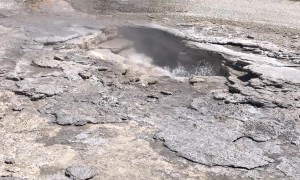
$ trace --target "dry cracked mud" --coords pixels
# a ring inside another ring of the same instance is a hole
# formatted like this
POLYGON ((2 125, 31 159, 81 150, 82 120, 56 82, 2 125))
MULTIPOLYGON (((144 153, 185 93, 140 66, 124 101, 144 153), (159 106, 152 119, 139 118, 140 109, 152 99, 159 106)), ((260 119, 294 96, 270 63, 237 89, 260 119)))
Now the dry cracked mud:
MULTIPOLYGON (((267 37, 267 31, 253 32, 255 37, 248 34, 251 30, 228 23, 224 25, 202 21, 197 24, 182 25, 182 14, 169 21, 155 13, 167 6, 166 12, 185 12, 179 9, 180 1, 162 5, 154 3, 154 9, 146 9, 141 1, 136 1, 134 9, 131 3, 111 1, 105 6, 92 7, 94 1, 66 1, 59 0, 37 1, 9 1, 0 1, 0 90, 0 180, 37 179, 53 180, 82 179, 212 179, 288 179, 295 180, 300 179, 300 68, 299 35, 295 34, 298 29, 288 29, 290 37, 282 37, 280 32, 273 32, 271 40, 260 41, 267 37), (146 12, 143 17, 141 12, 146 12)), ((299 7, 299 2, 282 2, 285 6, 292 4, 299 7)), ((269 29, 266 24, 262 29, 269 29)))

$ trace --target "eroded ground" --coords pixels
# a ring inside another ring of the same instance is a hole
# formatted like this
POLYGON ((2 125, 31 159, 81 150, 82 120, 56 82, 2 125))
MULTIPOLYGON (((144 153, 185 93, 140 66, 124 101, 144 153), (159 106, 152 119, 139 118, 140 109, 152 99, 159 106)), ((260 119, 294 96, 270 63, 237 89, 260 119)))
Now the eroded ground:
MULTIPOLYGON (((107 15, 116 7, 121 7, 131 12, 127 2, 122 6, 114 2, 103 10, 104 14, 90 15, 74 10, 67 2, 52 0, 30 5, 8 0, 8 4, 0 0, 0 34, 1 38, 0 57, 0 100, 0 179, 113 179, 285 179, 300 179, 300 148, 300 104, 299 35, 295 29, 287 27, 288 36, 283 37, 279 30, 268 36, 266 31, 257 32, 230 24, 222 25, 204 21, 193 24, 182 24, 181 15, 169 21, 156 14, 121 14, 107 15), (150 25, 150 21, 157 21, 150 25)), ((140 11, 144 12, 144 4, 140 4, 140 11)), ((73 1, 75 7, 81 1, 73 1)), ((274 26, 264 25, 263 29, 274 26)))

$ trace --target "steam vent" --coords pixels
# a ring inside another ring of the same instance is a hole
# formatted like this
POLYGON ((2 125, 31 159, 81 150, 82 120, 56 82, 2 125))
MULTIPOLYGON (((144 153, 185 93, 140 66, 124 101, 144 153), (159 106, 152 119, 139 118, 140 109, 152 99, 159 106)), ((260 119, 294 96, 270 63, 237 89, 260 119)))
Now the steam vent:
POLYGON ((210 0, 204 1, 188 0, 158 1, 128 0, 124 1, 110 0, 0 0, 0 137, 0 180, 167 180, 300 180, 300 3, 296 0, 251 0, 210 0))

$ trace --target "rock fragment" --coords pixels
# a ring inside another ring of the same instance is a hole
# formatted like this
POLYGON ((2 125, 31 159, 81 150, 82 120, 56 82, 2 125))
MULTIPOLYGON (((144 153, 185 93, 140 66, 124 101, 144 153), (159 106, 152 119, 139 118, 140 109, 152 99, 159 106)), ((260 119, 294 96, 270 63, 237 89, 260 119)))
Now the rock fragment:
POLYGON ((19 81, 24 80, 24 77, 21 76, 15 73, 10 73, 6 75, 6 79, 14 81, 19 81))
POLYGON ((254 39, 255 37, 251 35, 247 35, 247 38, 250 39, 254 39))
POLYGON ((164 95, 173 95, 173 93, 169 91, 165 91, 163 89, 160 93, 164 95))
POLYGON ((200 76, 194 76, 189 79, 189 83, 193 85, 194 84, 199 83, 203 83, 207 81, 204 77, 200 76))
POLYGON ((91 75, 90 73, 86 72, 80 72, 78 75, 83 79, 90 79, 91 75))
POLYGON ((55 35, 41 37, 35 38, 34 41, 38 43, 44 44, 45 46, 50 45, 54 45, 58 43, 62 43, 67 41, 73 39, 80 37, 80 35, 78 34, 71 34, 73 35, 61 36, 53 36, 55 35))
POLYGON ((66 168, 65 175, 69 177, 74 180, 86 180, 91 179, 96 176, 96 171, 92 168, 88 166, 80 164, 76 164, 78 165, 73 165, 66 168))
POLYGON ((34 82, 34 83, 29 80, 28 81, 24 81, 16 83, 16 86, 17 88, 13 90, 15 93, 25 95, 29 97, 30 97, 30 99, 34 101, 37 100, 56 95, 61 94, 64 90, 63 88, 54 84, 38 84, 38 82, 34 82))
POLYGON ((57 68, 59 64, 59 61, 55 60, 47 59, 35 59, 37 60, 33 60, 32 63, 33 65, 44 68, 57 68))
POLYGON ((115 38, 117 39, 110 40, 98 45, 99 48, 104 49, 108 49, 112 52, 114 53, 118 53, 123 50, 126 49, 127 49, 133 46, 133 42, 125 39, 119 38, 115 38))
POLYGON ((156 95, 154 94, 150 94, 146 97, 149 98, 158 99, 160 98, 156 95))
POLYGON ((87 116, 71 113, 67 112, 63 110, 59 110, 58 112, 54 113, 54 114, 56 118, 55 123, 65 126, 68 125, 82 126, 87 124, 90 123, 94 124, 99 122, 95 119, 95 118, 87 116))
POLYGON ((108 69, 108 67, 103 66, 99 66, 101 67, 98 67, 98 71, 107 71, 108 69))
POLYGON ((15 160, 11 158, 7 158, 9 159, 5 159, 4 163, 7 164, 15 164, 15 160))
POLYGON ((54 55, 54 58, 52 59, 60 61, 65 61, 66 58, 67 60, 67 57, 64 57, 60 55, 54 55))
POLYGON ((158 79, 154 77, 143 75, 140 77, 139 76, 139 80, 142 85, 143 86, 154 85, 158 83, 158 79))

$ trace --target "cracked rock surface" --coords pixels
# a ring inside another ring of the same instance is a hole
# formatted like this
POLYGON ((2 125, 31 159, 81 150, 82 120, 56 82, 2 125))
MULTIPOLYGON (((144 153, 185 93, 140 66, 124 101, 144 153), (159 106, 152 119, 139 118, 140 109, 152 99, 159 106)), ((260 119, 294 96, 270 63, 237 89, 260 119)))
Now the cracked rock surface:
MULTIPOLYGON (((0 35, 2 40, 0 50, 0 142, 0 180, 29 179, 44 179, 49 180, 80 179, 196 179, 285 179, 300 180, 300 148, 300 68, 294 61, 299 54, 296 50, 287 51, 270 42, 262 42, 249 35, 236 38, 229 38, 224 35, 217 37, 205 34, 213 26, 203 25, 203 31, 198 32, 181 25, 176 27, 164 24, 164 20, 155 25, 125 24, 121 27, 107 17, 88 15, 75 10, 66 1, 54 0, 31 4, 31 9, 21 2, 9 1, 5 10, 0 7, 0 35), (10 3, 15 3, 22 13, 18 15, 11 11, 10 3), (2 12, 8 14, 6 18, 1 17, 2 12), (285 53, 290 54, 283 58, 278 58, 285 53)), ((221 28, 222 33, 228 33, 221 28)))

